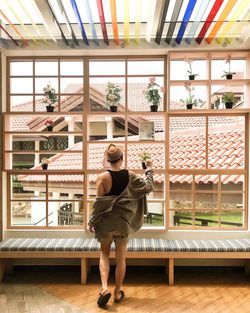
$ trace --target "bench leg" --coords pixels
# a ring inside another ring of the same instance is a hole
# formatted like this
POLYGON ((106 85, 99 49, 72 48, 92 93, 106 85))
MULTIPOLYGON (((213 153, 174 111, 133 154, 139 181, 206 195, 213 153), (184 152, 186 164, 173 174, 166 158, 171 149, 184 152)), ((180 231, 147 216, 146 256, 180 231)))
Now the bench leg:
POLYGON ((245 261, 245 274, 250 275, 250 260, 248 259, 246 260, 245 261))
POLYGON ((5 259, 1 259, 0 262, 0 283, 1 283, 5 272, 6 264, 6 260, 5 259))
POLYGON ((83 258, 81 260, 81 284, 86 284, 87 280, 88 268, 88 264, 87 259, 83 258))
POLYGON ((168 270, 169 284, 170 286, 174 285, 174 259, 172 258, 170 258, 168 264, 168 270))

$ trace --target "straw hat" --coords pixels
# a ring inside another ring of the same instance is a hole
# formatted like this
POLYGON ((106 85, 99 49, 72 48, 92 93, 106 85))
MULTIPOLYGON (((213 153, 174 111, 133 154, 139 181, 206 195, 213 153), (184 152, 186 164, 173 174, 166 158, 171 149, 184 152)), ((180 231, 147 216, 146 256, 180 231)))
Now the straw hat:
POLYGON ((106 150, 105 152, 105 156, 108 161, 115 161, 122 157, 123 153, 123 152, 122 148, 114 144, 110 144, 106 150))

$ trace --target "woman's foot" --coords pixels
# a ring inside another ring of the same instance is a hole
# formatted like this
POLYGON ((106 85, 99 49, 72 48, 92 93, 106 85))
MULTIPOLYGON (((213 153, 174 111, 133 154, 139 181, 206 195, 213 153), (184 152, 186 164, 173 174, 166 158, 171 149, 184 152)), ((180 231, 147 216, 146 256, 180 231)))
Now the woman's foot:
POLYGON ((108 302, 111 296, 111 292, 110 294, 109 290, 104 290, 106 291, 102 291, 99 295, 99 297, 97 301, 98 306, 101 307, 105 306, 108 302))
POLYGON ((114 293, 114 302, 117 303, 121 302, 125 296, 125 295, 124 291, 120 290, 120 292, 114 293))

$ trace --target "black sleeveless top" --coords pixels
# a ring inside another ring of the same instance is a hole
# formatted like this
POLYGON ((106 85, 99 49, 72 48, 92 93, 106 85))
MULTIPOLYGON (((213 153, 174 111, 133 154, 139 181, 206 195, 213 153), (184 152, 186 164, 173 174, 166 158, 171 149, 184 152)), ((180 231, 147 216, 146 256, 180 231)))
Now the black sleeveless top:
POLYGON ((112 181, 111 189, 109 193, 107 194, 105 194, 105 196, 116 195, 120 195, 124 190, 127 186, 129 181, 129 174, 128 170, 124 169, 117 171, 108 170, 109 174, 110 173, 112 181))

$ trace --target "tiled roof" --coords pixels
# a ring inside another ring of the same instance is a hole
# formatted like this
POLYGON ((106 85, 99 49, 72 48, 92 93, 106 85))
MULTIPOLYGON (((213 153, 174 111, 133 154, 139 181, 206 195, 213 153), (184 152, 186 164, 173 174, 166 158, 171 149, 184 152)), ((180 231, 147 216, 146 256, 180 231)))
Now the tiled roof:
MULTIPOLYGON (((208 151, 209 155, 208 162, 208 167, 212 169, 242 169, 244 166, 244 132, 241 125, 235 124, 233 128, 216 131, 216 128, 209 133, 209 138, 208 151)), ((205 169, 205 137, 204 132, 199 132, 195 131, 189 133, 180 131, 171 135, 170 148, 170 167, 174 169, 205 169)), ((54 170, 61 169, 66 170, 82 168, 82 154, 77 152, 72 154, 66 153, 60 153, 51 158, 51 162, 48 169, 54 170)), ((89 146, 89 169, 102 169, 108 166, 104 159, 104 152, 107 146, 105 142, 96 144, 94 143, 89 146)), ((163 139, 164 133, 155 133, 156 140, 155 143, 147 144, 147 151, 149 151, 154 162, 154 167, 160 169, 164 168, 164 144, 157 142, 158 139, 163 139)), ((145 150, 145 145, 142 143, 128 146, 128 168, 133 169, 141 168, 139 154, 145 150)), ((204 183, 217 183, 217 175, 205 175, 203 176, 197 176, 196 181, 204 183)), ((175 175, 170 178, 171 183, 184 182, 190 183, 192 179, 191 175, 183 175, 181 176, 175 175)), ((242 181, 242 177, 239 175, 227 176, 223 175, 223 183, 238 183, 242 181)), ((71 176, 65 175, 58 175, 58 179, 64 182, 72 182, 71 176)), ((159 183, 163 183, 164 175, 155 174, 155 182, 159 183)), ((82 143, 77 143, 70 150, 82 150, 82 143)), ((29 176, 22 176, 22 181, 32 181, 33 177, 29 176)), ((89 181, 94 182, 96 177, 95 175, 90 175, 89 181)), ((37 182, 37 174, 35 179, 37 182)), ((120 139, 116 138, 114 141, 120 139)))

